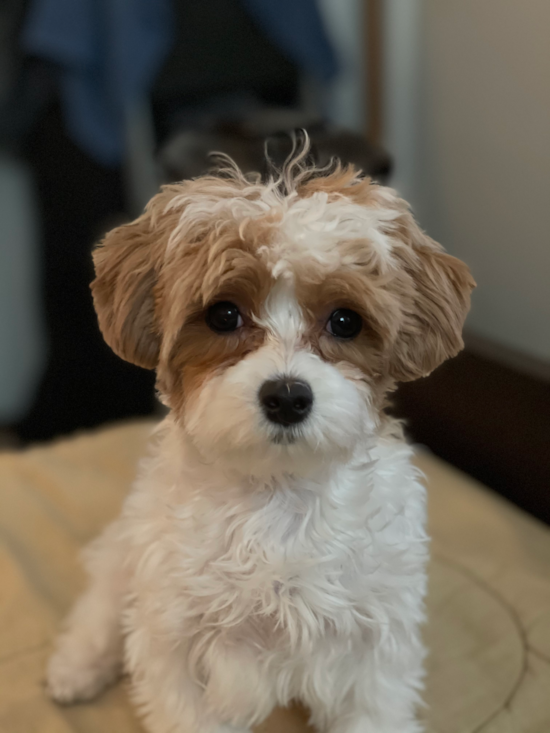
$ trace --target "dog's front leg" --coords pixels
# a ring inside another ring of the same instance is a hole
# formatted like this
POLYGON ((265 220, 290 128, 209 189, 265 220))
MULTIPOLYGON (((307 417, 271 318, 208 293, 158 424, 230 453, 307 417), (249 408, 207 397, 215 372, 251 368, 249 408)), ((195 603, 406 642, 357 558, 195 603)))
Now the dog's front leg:
POLYGON ((424 727, 416 718, 416 702, 412 701, 408 695, 403 699, 399 699, 400 691, 397 687, 393 703, 387 700, 378 700, 373 696, 359 700, 352 696, 335 710, 326 701, 312 706, 312 721, 317 729, 326 733, 424 733, 424 727))
MULTIPOLYGON (((251 712, 247 701, 233 697, 226 698, 225 693, 231 694, 232 681, 241 686, 246 670, 232 670, 233 674, 224 677, 224 691, 213 690, 209 674, 200 684, 190 673, 188 661, 188 649, 170 645, 158 635, 151 637, 142 629, 136 629, 136 633, 130 633, 127 642, 127 658, 131 673, 133 697, 142 712, 146 729, 151 733, 251 733, 250 728, 234 721, 249 719, 251 712)), ((220 666, 224 667, 224 659, 220 658, 220 666)))
POLYGON ((352 655, 343 652, 339 660, 330 664, 330 657, 323 662, 323 654, 313 657, 309 674, 311 678, 310 688, 328 691, 324 695, 314 694, 304 701, 312 710, 312 721, 319 730, 328 733, 422 733, 424 728, 417 718, 418 707, 421 703, 419 693, 422 688, 424 651, 415 631, 411 629, 410 639, 399 638, 399 654, 392 647, 375 649, 369 645, 357 645, 352 655))
POLYGON ((87 549, 85 558, 90 577, 89 587, 77 602, 65 623, 65 630, 57 640, 56 649, 49 662, 47 673, 47 684, 50 695, 57 701, 65 704, 92 699, 106 686, 116 680, 122 669, 123 645, 121 629, 122 604, 126 589, 127 578, 123 565, 123 549, 120 542, 119 524, 115 522, 87 549))
POLYGON ((393 696, 391 692, 392 682, 390 680, 388 690, 381 691, 380 687, 365 694, 363 683, 358 684, 359 688, 334 715, 332 710, 324 717, 331 721, 329 725, 322 728, 329 733, 423 733, 424 727, 417 719, 418 696, 415 690, 404 685, 402 680, 396 678, 393 687, 393 696))

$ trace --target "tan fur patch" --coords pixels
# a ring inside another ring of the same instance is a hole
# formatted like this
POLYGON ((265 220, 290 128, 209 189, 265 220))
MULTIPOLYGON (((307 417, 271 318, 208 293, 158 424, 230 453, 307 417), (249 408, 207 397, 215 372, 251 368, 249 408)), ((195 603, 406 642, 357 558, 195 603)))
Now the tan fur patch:
POLYGON ((400 266, 393 281, 392 288, 402 304, 403 319, 390 363, 391 376, 398 381, 408 381, 427 375, 444 361, 456 355, 463 347, 462 332, 463 324, 470 307, 470 295, 475 283, 467 265, 443 251, 441 246, 428 237, 417 224, 403 202, 398 200, 400 215, 395 224, 395 231, 402 245, 394 251, 400 266))
POLYGON ((209 259, 207 246, 201 256, 190 254, 193 266, 188 269, 185 278, 173 279, 171 291, 173 302, 167 333, 170 344, 159 367, 159 376, 170 395, 171 404, 180 415, 186 400, 211 375, 234 364, 261 346, 265 337, 264 331, 256 325, 254 318, 259 316, 261 307, 272 285, 272 279, 262 262, 251 252, 251 242, 232 241, 220 252, 219 243, 216 239, 217 257, 209 259), (245 324, 235 332, 224 334, 214 333, 206 324, 206 313, 209 306, 219 301, 228 301, 237 305, 245 324), (184 293, 191 297, 192 306, 182 307, 184 293), (196 265, 200 262, 202 271, 196 265))
POLYGON ((308 180, 299 190, 304 197, 323 190, 333 197, 344 196, 360 205, 393 210, 396 217, 383 229, 394 245, 392 251, 397 266, 382 282, 369 241, 356 240, 340 243, 342 255, 354 263, 356 296, 358 292, 368 293, 371 311, 386 315, 378 320, 385 325, 385 334, 395 333, 395 337, 386 339, 386 344, 392 346, 387 355, 387 365, 380 357, 380 364, 395 381, 408 381, 428 374, 446 359, 455 355, 463 348, 462 327, 470 306, 470 294, 475 284, 468 267, 464 263, 448 254, 421 230, 410 212, 408 205, 391 190, 375 184, 369 179, 360 179, 353 166, 339 167, 329 176, 308 180), (386 311, 386 305, 390 300, 398 306, 386 311))
POLYGON ((96 311, 103 336, 114 352, 124 359, 146 368, 154 368, 158 361, 161 338, 160 327, 155 316, 154 290, 162 256, 161 238, 155 244, 152 240, 149 215, 145 214, 131 224, 120 227, 109 233, 94 253, 96 277, 91 286, 96 311))
POLYGON ((298 281, 297 286, 297 295, 309 325, 307 337, 314 351, 327 361, 334 363, 346 361, 361 369, 363 373, 371 379, 376 379, 384 371, 386 354, 395 338, 395 324, 399 315, 399 305, 385 289, 377 285, 376 278, 370 278, 361 272, 343 268, 338 272, 331 274, 322 284, 308 285, 298 281), (326 326, 331 313, 338 308, 348 308, 356 312, 362 317, 363 327, 358 336, 350 341, 336 338, 326 331, 326 326))
POLYGON ((101 329, 107 342, 122 358, 147 368, 157 368, 160 389, 169 393, 169 400, 177 411, 182 411, 186 397, 199 387, 209 375, 238 361, 263 343, 264 333, 253 322, 272 285, 271 275, 256 253, 257 249, 268 244, 271 229, 254 223, 248 226, 245 239, 239 234, 239 223, 229 218, 222 222, 211 220, 207 229, 202 221, 188 228, 181 241, 170 247, 170 241, 180 222, 181 210, 173 206, 174 200, 186 193, 192 196, 193 187, 203 192, 215 186, 217 196, 236 194, 234 187, 217 179, 165 187, 150 203, 145 213, 133 223, 113 230, 94 253, 96 275, 92 289, 101 329), (243 328, 232 334, 217 334, 211 331, 204 320, 209 304, 222 300, 234 302, 239 308, 245 321, 243 328))
POLYGON ((327 175, 306 179, 304 183, 298 186, 297 191, 300 196, 306 198, 318 192, 323 192, 328 194, 330 201, 343 196, 362 206, 368 206, 374 203, 373 191, 376 187, 368 177, 360 178, 360 172, 351 165, 345 166, 338 164, 334 170, 327 175))

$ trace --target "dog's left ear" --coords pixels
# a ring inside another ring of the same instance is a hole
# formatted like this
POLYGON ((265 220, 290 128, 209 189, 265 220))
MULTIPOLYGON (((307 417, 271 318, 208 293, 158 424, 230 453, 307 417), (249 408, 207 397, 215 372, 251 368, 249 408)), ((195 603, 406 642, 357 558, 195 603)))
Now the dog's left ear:
POLYGON ((395 203, 401 213, 394 222, 393 236, 397 240, 394 252, 402 268, 402 276, 398 278, 400 299, 403 306, 403 321, 395 343, 390 362, 390 370, 395 381, 410 381, 427 375, 448 358, 455 356, 463 347, 462 330, 465 319, 470 307, 470 295, 475 283, 466 264, 447 253, 423 232, 404 203, 396 198, 395 203))

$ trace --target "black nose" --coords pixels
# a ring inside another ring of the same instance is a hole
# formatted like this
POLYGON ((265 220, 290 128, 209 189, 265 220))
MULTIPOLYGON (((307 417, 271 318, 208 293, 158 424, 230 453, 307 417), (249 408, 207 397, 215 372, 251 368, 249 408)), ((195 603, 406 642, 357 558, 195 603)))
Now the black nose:
POLYGON ((259 399, 266 417, 271 421, 278 424, 287 426, 303 422, 310 412, 313 401, 313 393, 307 383, 289 378, 265 381, 259 392, 259 399))

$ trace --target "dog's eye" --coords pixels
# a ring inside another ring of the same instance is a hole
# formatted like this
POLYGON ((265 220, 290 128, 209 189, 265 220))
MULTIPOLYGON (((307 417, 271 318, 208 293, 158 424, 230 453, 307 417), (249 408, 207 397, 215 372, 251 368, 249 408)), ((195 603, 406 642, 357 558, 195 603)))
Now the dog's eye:
POLYGON ((206 324, 214 331, 220 333, 233 332, 243 325, 243 320, 236 305, 230 302, 223 301, 216 303, 208 308, 206 316, 206 324))
POLYGON ((329 318, 326 328, 333 336, 343 339, 351 339, 357 336, 361 330, 362 326, 362 319, 360 315, 349 309, 341 308, 334 311, 329 318))

